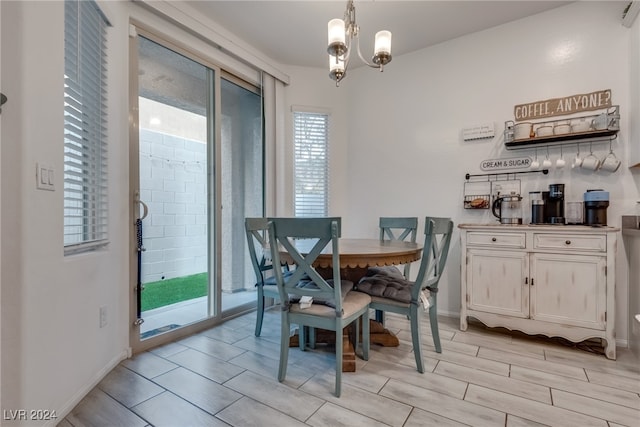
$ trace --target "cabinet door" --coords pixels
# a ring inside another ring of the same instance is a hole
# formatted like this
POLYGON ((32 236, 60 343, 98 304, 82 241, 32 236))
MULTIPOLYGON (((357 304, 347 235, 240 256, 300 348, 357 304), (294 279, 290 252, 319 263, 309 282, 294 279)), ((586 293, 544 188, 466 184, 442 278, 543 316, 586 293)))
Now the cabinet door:
POLYGON ((606 277, 605 272, 606 262, 605 257, 595 256, 546 254, 534 253, 531 259, 531 318, 538 320, 600 330, 605 330, 606 296, 606 277))
POLYGON ((467 292, 466 299, 468 309, 516 317, 527 318, 529 314, 528 263, 528 256, 525 252, 511 251, 504 251, 480 249, 467 249, 467 292))

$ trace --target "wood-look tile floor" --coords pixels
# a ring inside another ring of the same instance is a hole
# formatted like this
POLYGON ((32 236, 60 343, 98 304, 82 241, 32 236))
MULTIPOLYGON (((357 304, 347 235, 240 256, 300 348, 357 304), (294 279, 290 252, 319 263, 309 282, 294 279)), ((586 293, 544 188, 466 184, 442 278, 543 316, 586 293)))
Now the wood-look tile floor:
POLYGON ((416 372, 408 321, 402 317, 388 313, 386 326, 400 338, 399 348, 372 346, 369 361, 357 360, 357 372, 343 374, 342 397, 333 396, 335 357, 327 346, 304 352, 291 347, 287 376, 283 384, 277 381, 280 325, 279 310, 266 312, 262 337, 253 336, 255 313, 236 318, 209 330, 138 355, 121 363, 60 422, 60 426, 364 426, 565 426, 640 426, 640 367, 628 349, 618 349, 618 359, 612 362, 601 355, 552 339, 531 337, 501 329, 488 329, 474 322, 465 333, 458 330, 458 319, 440 318, 440 330, 443 350, 440 355, 433 349, 427 315, 423 326, 426 373, 416 372))

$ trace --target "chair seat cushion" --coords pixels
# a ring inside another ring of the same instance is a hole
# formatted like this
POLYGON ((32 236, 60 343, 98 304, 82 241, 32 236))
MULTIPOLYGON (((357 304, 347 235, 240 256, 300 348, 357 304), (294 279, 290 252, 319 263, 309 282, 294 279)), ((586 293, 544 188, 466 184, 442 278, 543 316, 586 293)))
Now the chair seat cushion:
MULTIPOLYGON (((268 286, 272 285, 273 286, 277 286, 276 279, 276 278, 274 275, 267 277, 263 280, 264 286, 268 286)), ((290 276, 294 272, 292 271, 283 271, 283 275, 285 279, 290 276)), ((257 282, 255 286, 259 285, 257 282)))
MULTIPOLYGON (((343 298, 343 317, 348 317, 368 306, 371 301, 371 297, 369 295, 359 292, 349 291, 343 298)), ((335 307, 332 307, 326 304, 317 304, 314 298, 314 303, 309 308, 301 309, 299 304, 292 304, 289 309, 291 313, 306 314, 331 318, 336 318, 336 312, 335 307)))
MULTIPOLYGON (((318 286, 311 279, 307 277, 299 281, 296 287, 309 290, 318 289, 318 286)), ((354 285, 353 282, 346 280, 341 280, 341 291, 343 300, 343 304, 346 296, 350 291, 354 289, 354 285)), ((335 309, 335 300, 332 298, 328 299, 324 299, 316 297, 313 297, 313 304, 319 304, 327 306, 335 309)), ((296 303, 300 301, 300 295, 290 295, 290 303, 296 303)), ((334 281, 328 278, 327 283, 332 286, 334 285, 334 281)))
POLYGON ((366 293, 374 297, 380 297, 394 300, 405 303, 411 302, 411 289, 414 283, 405 279, 403 275, 398 270, 397 272, 391 269, 373 267, 368 269, 367 273, 356 285, 354 289, 358 291, 366 293))

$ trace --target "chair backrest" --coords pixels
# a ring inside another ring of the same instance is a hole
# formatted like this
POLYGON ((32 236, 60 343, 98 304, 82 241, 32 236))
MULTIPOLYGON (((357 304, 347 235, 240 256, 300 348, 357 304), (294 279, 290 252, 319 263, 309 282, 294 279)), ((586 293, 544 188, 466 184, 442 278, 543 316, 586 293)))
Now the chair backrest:
POLYGON ((281 262, 280 251, 286 251, 296 264, 296 268, 291 275, 285 277, 279 269, 274 271, 280 294, 280 298, 284 307, 289 307, 291 297, 311 296, 316 300, 334 301, 337 316, 341 316, 342 306, 339 253, 339 243, 341 219, 332 217, 326 218, 269 218, 269 240, 273 261, 276 265, 281 262), (327 247, 331 247, 333 275, 332 284, 319 275, 313 265, 317 258, 327 247), (297 286, 302 279, 309 279, 315 283, 315 287, 308 286, 302 287, 297 286))
POLYGON ((393 240, 406 241, 408 237, 409 241, 415 243, 418 223, 418 217, 380 217, 379 223, 380 233, 380 240, 393 240))
POLYGON ((265 255, 265 251, 270 249, 266 237, 268 229, 268 222, 267 218, 245 218, 245 228, 247 240, 251 261, 256 277, 257 285, 264 285, 264 272, 273 269, 272 263, 265 255))
MULTIPOLYGON (((379 223, 380 233, 380 240, 383 241, 387 240, 408 241, 415 243, 417 231, 418 221, 418 217, 380 217, 379 223)), ((403 276, 408 279, 410 275, 411 264, 404 264, 403 276)))
POLYGON ((425 238, 420 267, 415 283, 419 285, 412 288, 412 299, 419 302, 419 293, 421 290, 428 289, 432 292, 437 292, 438 283, 445 267, 448 255, 451 238, 453 230, 453 223, 450 218, 425 217, 425 238))

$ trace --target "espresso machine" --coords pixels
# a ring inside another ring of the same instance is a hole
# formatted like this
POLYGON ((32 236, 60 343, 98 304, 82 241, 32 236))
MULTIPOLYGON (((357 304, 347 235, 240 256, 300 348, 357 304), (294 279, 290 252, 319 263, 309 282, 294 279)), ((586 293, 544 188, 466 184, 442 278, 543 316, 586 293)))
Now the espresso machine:
POLYGON ((564 184, 550 184, 548 192, 542 192, 543 200, 546 196, 545 205, 545 223, 552 224, 565 224, 564 203, 564 184))

